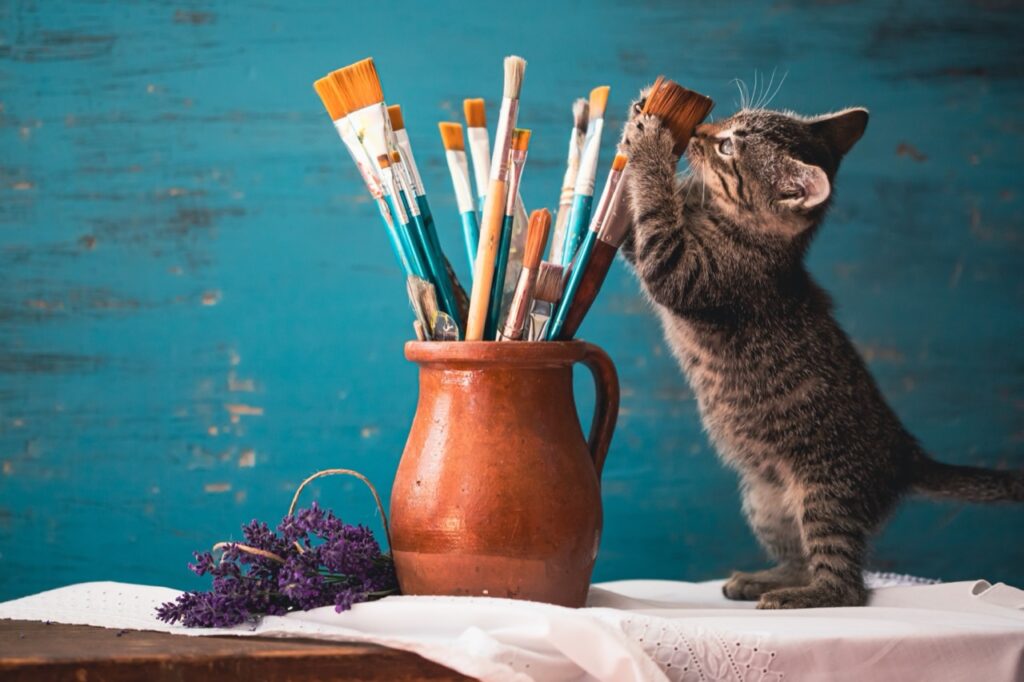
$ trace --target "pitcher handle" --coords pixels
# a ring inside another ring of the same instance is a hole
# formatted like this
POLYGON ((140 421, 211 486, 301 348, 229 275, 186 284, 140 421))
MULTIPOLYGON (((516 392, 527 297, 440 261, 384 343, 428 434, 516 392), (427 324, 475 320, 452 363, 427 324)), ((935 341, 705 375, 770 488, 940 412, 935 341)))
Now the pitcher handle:
POLYGON ((619 410, 620 391, 617 372, 611 359, 600 347, 586 342, 584 355, 581 361, 592 373, 595 384, 595 405, 588 443, 599 481, 615 427, 619 410))

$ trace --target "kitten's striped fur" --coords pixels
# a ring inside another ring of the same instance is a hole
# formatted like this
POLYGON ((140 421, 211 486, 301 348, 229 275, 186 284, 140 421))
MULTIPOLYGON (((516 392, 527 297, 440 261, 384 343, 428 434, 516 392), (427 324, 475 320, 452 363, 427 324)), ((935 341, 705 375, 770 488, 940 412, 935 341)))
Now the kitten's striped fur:
POLYGON ((695 391, 702 420, 721 458, 740 473, 745 512, 758 538, 778 564, 773 568, 753 573, 735 573, 723 588, 730 599, 759 599, 761 609, 861 605, 868 598, 861 573, 868 540, 905 492, 913 491, 973 501, 1024 500, 1024 474, 941 464, 930 459, 888 406, 856 350, 832 316, 830 299, 805 270, 802 257, 826 210, 840 160, 865 131, 868 113, 858 108, 811 120, 780 112, 746 109, 723 121, 699 127, 686 152, 693 172, 688 179, 678 182, 672 138, 656 117, 640 114, 641 103, 635 104, 622 141, 630 158, 629 193, 635 224, 622 249, 661 319, 667 341, 695 391))

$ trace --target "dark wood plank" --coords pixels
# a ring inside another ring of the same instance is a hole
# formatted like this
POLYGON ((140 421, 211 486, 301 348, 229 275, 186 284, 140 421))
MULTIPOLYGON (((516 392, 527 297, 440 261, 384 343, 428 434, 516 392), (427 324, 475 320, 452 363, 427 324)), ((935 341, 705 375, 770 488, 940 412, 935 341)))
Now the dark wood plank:
POLYGON ((0 620, 0 678, 5 682, 43 682, 59 680, 118 682, 144 679, 148 682, 191 680, 259 680, 267 682, 284 681, 374 680, 467 680, 472 679, 411 653, 368 644, 326 642, 315 640, 244 637, 193 637, 146 631, 131 631, 26 621, 0 620))

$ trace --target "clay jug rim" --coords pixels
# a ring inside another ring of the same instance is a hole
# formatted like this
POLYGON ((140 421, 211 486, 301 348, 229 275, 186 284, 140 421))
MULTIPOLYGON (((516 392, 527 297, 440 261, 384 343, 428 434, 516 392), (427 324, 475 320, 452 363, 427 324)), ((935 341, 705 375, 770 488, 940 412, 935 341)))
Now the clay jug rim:
POLYGON ((582 359, 586 352, 587 343, 577 340, 570 341, 512 342, 476 341, 442 342, 434 341, 408 341, 405 345, 405 356, 407 360, 421 364, 450 364, 455 363, 486 364, 549 365, 566 365, 574 363, 582 359))

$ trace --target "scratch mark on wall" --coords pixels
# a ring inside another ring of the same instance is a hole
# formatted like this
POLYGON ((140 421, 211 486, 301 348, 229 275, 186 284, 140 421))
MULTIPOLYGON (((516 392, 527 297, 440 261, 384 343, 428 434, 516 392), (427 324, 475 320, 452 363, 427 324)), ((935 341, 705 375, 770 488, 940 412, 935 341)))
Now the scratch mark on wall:
POLYGON ((231 423, 238 424, 242 416, 263 416, 264 410, 262 407, 236 403, 227 403, 224 408, 229 412, 231 423))
POLYGON ((251 468, 255 466, 255 451, 252 449, 246 449, 239 455, 237 463, 239 468, 251 468))
POLYGON ((928 158, 928 156, 909 143, 905 142, 900 142, 896 149, 896 155, 902 157, 907 157, 917 162, 925 162, 928 158))
POLYGON ((210 24, 214 22, 216 17, 213 13, 208 12, 194 11, 179 9, 174 13, 174 23, 196 25, 210 24))

